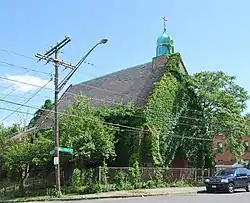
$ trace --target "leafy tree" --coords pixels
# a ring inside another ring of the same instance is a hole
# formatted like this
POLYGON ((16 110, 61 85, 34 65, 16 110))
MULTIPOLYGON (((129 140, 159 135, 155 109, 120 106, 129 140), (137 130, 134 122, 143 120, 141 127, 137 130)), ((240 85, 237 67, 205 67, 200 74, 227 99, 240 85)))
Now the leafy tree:
POLYGON ((246 135, 250 135, 250 113, 248 113, 244 115, 244 117, 245 123, 247 127, 247 131, 246 135))
POLYGON ((41 108, 36 111, 33 118, 30 120, 29 127, 33 127, 37 122, 41 116, 44 112, 45 111, 51 109, 53 106, 52 101, 48 99, 47 99, 41 107, 41 108))
POLYGON ((90 107, 88 100, 84 97, 80 97, 75 99, 73 106, 69 108, 65 114, 60 117, 60 136, 61 146, 70 147, 74 149, 73 158, 81 167, 92 164, 96 165, 100 165, 105 158, 107 160, 115 157, 115 146, 114 148, 115 138, 114 134, 116 129, 113 126, 105 124, 103 119, 97 116, 97 112, 94 107, 90 107))
POLYGON ((204 119, 208 122, 210 122, 210 128, 212 131, 213 136, 219 128, 222 129, 222 133, 227 136, 231 151, 237 159, 239 158, 244 151, 244 148, 242 144, 242 139, 246 132, 246 124, 244 119, 241 114, 245 110, 247 106, 246 101, 250 98, 246 90, 235 83, 236 78, 228 75, 221 71, 216 72, 201 72, 196 74, 191 78, 192 80, 193 88, 197 96, 197 99, 202 111, 204 119))
MULTIPOLYGON (((156 146, 150 148, 150 152, 154 165, 161 165, 170 166, 175 156, 180 156, 188 160, 189 164, 195 167, 212 167, 214 160, 214 155, 212 139, 219 127, 223 129, 228 138, 229 148, 235 157, 239 159, 244 149, 242 145, 242 138, 246 130, 246 124, 241 114, 246 107, 246 102, 249 98, 247 92, 241 87, 235 83, 235 77, 229 76, 222 72, 203 72, 190 76, 180 70, 180 55, 178 53, 168 55, 168 60, 166 70, 160 81, 156 82, 153 91, 148 97, 148 101, 145 107, 146 123, 148 129, 148 133, 144 131, 142 138, 147 134, 151 134, 151 141, 147 143, 156 143, 156 146), (154 131, 149 130, 154 128, 154 131)), ((143 140, 143 145, 147 144, 143 140)))
POLYGON ((13 140, 8 140, 5 147, 4 147, 2 152, 3 156, 3 164, 5 169, 10 173, 16 174, 20 184, 20 189, 23 190, 25 185, 25 183, 29 176, 31 170, 47 162, 51 159, 49 152, 53 145, 53 141, 45 136, 39 133, 34 136, 29 136, 22 140, 18 139, 13 140))
MULTIPOLYGON (((6 127, 2 124, 0 124, 0 149, 4 149, 4 148, 6 145, 7 140, 9 137, 9 136, 13 134, 21 131, 22 129, 22 127, 18 124, 13 124, 12 126, 6 127)), ((0 170, 1 170, 3 163, 3 154, 4 150, 0 150, 0 170)))
POLYGON ((115 146, 116 157, 115 161, 109 164, 116 166, 122 166, 127 167, 125 166, 131 165, 133 158, 140 162, 138 155, 138 151, 140 150, 140 146, 138 145, 140 140, 138 139, 140 136, 138 131, 137 131, 122 127, 123 126, 128 126, 136 128, 140 128, 145 122, 145 116, 143 115, 143 111, 132 103, 124 104, 113 106, 108 108, 104 106, 98 109, 98 115, 105 120, 105 122, 111 123, 118 124, 116 127, 117 131, 115 133, 115 137, 116 141, 115 146))

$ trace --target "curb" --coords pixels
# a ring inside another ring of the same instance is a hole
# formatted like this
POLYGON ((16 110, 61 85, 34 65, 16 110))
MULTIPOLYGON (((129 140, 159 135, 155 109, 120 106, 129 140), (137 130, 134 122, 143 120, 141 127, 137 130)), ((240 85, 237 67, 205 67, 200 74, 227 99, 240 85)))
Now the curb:
POLYGON ((50 202, 57 201, 76 201, 85 200, 104 199, 110 199, 123 198, 127 198, 144 197, 157 196, 172 195, 185 194, 204 193, 204 191, 188 191, 184 192, 178 191, 180 192, 170 192, 152 193, 141 193, 135 194, 131 193, 131 194, 118 195, 102 196, 84 197, 78 197, 52 198, 47 198, 36 200, 29 199, 25 200, 26 199, 20 200, 6 200, 2 202, 37 202, 52 201, 50 202))

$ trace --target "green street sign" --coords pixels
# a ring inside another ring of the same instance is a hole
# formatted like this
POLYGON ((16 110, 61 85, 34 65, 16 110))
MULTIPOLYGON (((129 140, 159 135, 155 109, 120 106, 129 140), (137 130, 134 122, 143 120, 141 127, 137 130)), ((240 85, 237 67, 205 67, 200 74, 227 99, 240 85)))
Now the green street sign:
POLYGON ((73 153, 73 149, 71 148, 61 148, 60 146, 59 151, 67 153, 73 153))
MULTIPOLYGON (((59 151, 61 152, 68 153, 73 153, 73 149, 71 148, 65 148, 59 147, 59 151)), ((54 149, 50 151, 50 153, 51 155, 55 153, 57 151, 54 149)))

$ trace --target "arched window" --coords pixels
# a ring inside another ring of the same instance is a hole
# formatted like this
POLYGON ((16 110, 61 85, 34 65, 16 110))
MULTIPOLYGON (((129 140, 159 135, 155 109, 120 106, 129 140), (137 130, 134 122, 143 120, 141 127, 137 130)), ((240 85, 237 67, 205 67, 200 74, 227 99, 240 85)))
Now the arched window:
POLYGON ((249 151, 249 145, 248 141, 244 141, 244 143, 245 151, 249 151))
POLYGON ((223 143, 219 141, 217 144, 217 153, 223 153, 223 143))

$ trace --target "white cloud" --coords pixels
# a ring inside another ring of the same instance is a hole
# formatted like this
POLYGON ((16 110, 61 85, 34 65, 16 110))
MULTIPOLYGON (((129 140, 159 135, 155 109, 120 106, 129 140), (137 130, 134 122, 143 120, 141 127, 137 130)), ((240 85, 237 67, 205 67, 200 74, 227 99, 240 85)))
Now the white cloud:
MULTIPOLYGON (((18 91, 24 92, 24 93, 29 91, 32 90, 37 89, 40 87, 31 86, 33 85, 42 86, 44 86, 47 82, 48 84, 48 80, 44 80, 40 78, 35 76, 25 75, 8 75, 5 77, 11 80, 2 80, 2 82, 10 84, 13 84, 12 89, 14 89, 18 91), (23 84, 25 83, 29 83, 29 84, 23 84), (15 82, 15 81, 19 81, 20 82, 15 82), (11 81, 12 80, 14 81, 11 81)), ((53 83, 51 82, 45 87, 53 88, 53 83)))

